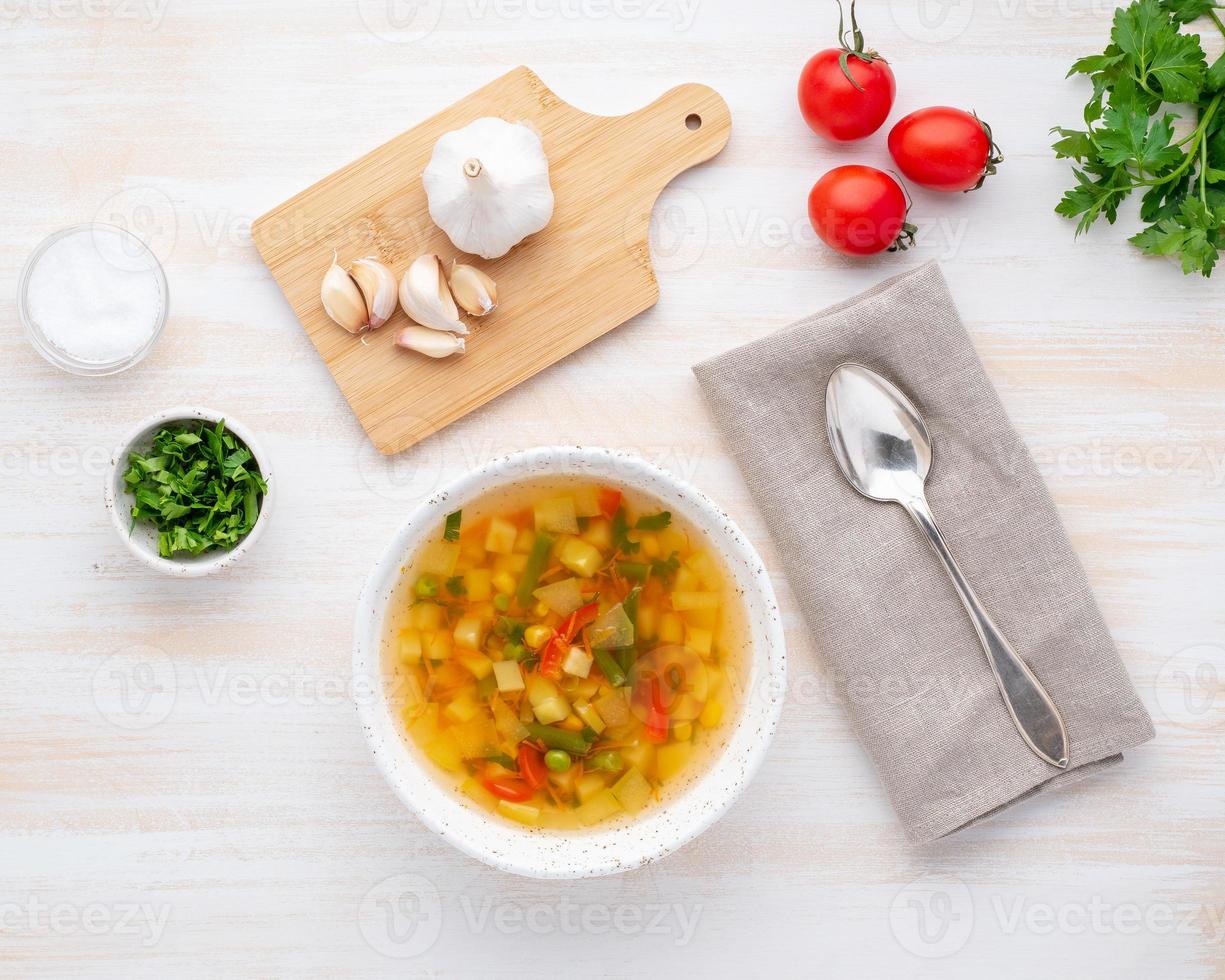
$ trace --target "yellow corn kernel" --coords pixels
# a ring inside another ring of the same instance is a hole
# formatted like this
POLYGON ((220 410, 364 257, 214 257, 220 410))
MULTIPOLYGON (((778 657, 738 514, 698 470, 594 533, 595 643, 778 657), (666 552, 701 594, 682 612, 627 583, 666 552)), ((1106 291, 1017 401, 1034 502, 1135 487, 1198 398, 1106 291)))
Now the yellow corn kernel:
POLYGON ((478 568, 466 572, 463 579, 467 597, 471 602, 484 602, 492 599, 492 574, 489 568, 478 568))
POLYGON ((533 614, 538 618, 544 618, 549 614, 550 610, 549 606, 544 602, 540 600, 533 609, 533 614))
POLYGON ((699 721, 702 726, 709 729, 717 727, 722 719, 724 710, 722 702, 718 700, 710 700, 705 705, 699 717, 699 721))
POLYGON ((684 625, 680 616, 670 611, 659 618, 658 637, 661 643, 674 644, 679 644, 683 642, 684 634, 684 625))
POLYGON ((512 595, 516 592, 517 586, 517 581, 514 575, 507 571, 501 571, 492 576, 492 586, 501 594, 512 595))
POLYGON ((524 632, 524 642, 531 650, 540 650, 552 636, 554 631, 550 627, 538 624, 534 624, 527 627, 524 632))
POLYGON ((515 525, 499 517, 495 517, 491 521, 486 537, 485 544, 486 550, 501 555, 509 555, 513 550, 518 534, 518 530, 515 525))

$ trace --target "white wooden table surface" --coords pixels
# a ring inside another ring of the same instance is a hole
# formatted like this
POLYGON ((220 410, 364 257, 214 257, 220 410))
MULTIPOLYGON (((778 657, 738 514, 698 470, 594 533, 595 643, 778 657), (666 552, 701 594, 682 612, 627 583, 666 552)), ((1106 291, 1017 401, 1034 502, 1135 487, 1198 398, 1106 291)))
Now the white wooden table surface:
POLYGON ((870 39, 896 66, 900 112, 943 101, 974 108, 991 121, 1009 159, 981 194, 915 198, 921 245, 912 252, 853 264, 816 245, 805 221, 805 192, 836 162, 887 163, 882 133, 865 145, 833 148, 807 133, 793 103, 796 74, 807 56, 833 39, 832 4, 719 0, 452 0, 428 3, 159 0, 5 0, 0 6, 0 288, 2 393, 0 508, 0 972, 13 976, 739 976, 743 975, 1225 977, 1225 310, 1220 283, 1190 279, 1125 244, 1131 218, 1079 240, 1051 210, 1070 174, 1047 150, 1049 126, 1077 121, 1085 88, 1062 78, 1068 63, 1104 44, 1113 5, 1102 0, 879 0, 860 11, 870 39), (830 687, 780 574, 793 679, 782 725, 764 770, 727 817, 683 851, 643 871, 591 882, 537 883, 490 871, 430 836, 395 799, 372 764, 348 696, 352 612, 362 579, 410 504, 434 487, 499 452, 559 441, 631 448, 697 482, 728 508, 775 566, 765 529, 708 418, 688 366, 931 258, 939 258, 984 361, 1044 471, 1159 736, 1116 769, 933 847, 908 846, 830 687), (532 66, 563 98, 591 111, 628 112, 680 81, 706 81, 727 97, 735 121, 729 148, 712 163, 681 176, 660 200, 654 246, 663 297, 654 309, 408 453, 386 461, 371 450, 249 241, 249 220, 331 170, 520 62, 532 66), (216 406, 256 427, 278 462, 282 498, 267 535, 247 560, 214 581, 173 582, 147 572, 124 551, 102 510, 102 474, 112 442, 141 415, 185 401, 216 406), (97 217, 125 224, 148 239, 166 264, 173 309, 163 341, 138 369, 100 381, 69 377, 44 363, 21 335, 14 295, 24 257, 52 229, 97 217))

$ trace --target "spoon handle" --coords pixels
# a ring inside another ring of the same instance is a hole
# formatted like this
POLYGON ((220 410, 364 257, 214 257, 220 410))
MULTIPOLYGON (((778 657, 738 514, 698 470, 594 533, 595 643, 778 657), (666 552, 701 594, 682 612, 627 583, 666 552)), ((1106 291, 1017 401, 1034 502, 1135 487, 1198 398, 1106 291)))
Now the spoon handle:
POLYGON ((906 510, 924 532, 929 544, 942 563, 970 617, 990 664, 998 686, 1018 731, 1032 750, 1045 761, 1061 769, 1068 766, 1067 734, 1060 714, 1049 695, 1029 668, 1013 649, 985 610, 954 559, 936 523, 926 499, 921 496, 902 503, 906 510))

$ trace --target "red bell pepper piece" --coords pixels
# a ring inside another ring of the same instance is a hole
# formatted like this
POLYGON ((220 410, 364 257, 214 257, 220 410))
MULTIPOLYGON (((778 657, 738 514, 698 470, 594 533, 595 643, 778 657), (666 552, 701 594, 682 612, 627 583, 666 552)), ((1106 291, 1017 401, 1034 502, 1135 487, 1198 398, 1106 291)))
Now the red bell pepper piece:
POLYGON ((518 749, 517 761, 520 774, 532 789, 538 789, 544 786, 547 776, 542 754, 538 749, 522 743, 518 749))
POLYGON ((620 506, 622 497, 621 491, 609 488, 602 487, 598 489, 597 498, 597 503, 602 514, 609 519, 613 518, 620 506))
POLYGON ((645 735, 649 741, 662 742, 667 741, 669 729, 669 721, 667 708, 663 701, 662 691, 659 678, 652 676, 645 678, 641 689, 640 700, 644 702, 645 712, 645 735))
POLYGON ((568 648, 578 633, 598 617, 598 602, 591 602, 574 611, 563 623, 546 645, 540 655, 539 672, 542 676, 552 679, 559 679, 562 673, 561 666, 568 648))

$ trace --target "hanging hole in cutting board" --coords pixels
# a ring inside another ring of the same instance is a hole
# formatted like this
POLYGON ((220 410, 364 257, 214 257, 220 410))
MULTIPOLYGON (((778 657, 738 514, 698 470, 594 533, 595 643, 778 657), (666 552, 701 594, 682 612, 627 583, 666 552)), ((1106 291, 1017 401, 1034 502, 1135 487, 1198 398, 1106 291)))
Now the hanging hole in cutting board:
POLYGON ((694 131, 698 130, 702 124, 702 119, 700 115, 696 113, 691 113, 686 117, 685 122, 687 129, 694 131))

